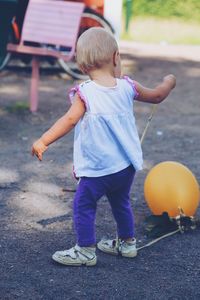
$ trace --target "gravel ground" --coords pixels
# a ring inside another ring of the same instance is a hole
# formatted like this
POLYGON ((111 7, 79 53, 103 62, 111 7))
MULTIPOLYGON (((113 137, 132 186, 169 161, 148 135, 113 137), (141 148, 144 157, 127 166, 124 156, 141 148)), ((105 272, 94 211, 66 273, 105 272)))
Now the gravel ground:
MULTIPOLYGON (((69 105, 66 101, 66 91, 75 83, 56 66, 43 65, 41 71, 39 112, 32 115, 26 108, 29 89, 30 67, 24 67, 17 59, 5 70, 0 75, 0 210, 1 214, 0 223, 1 228, 0 251, 1 262, 0 267, 0 299, 40 300, 38 299, 53 300, 79 299, 94 300, 129 299, 133 300, 200 299, 200 256, 199 243, 200 233, 199 229, 182 234, 171 236, 148 248, 141 250, 134 260, 118 257, 114 257, 98 252, 98 263, 96 267, 66 267, 58 265, 51 260, 51 253, 74 245, 75 241, 72 222, 72 209, 73 193, 65 189, 76 189, 76 183, 72 175, 72 158, 73 132, 51 146, 42 163, 31 157, 30 152, 31 143, 60 116, 64 113, 69 105)), ((200 59, 195 54, 197 49, 191 47, 184 55, 180 47, 175 47, 168 53, 169 49, 157 46, 155 49, 129 43, 123 44, 122 55, 124 72, 145 85, 152 86, 168 73, 174 73, 177 77, 177 87, 166 101, 160 105, 146 136, 143 147, 145 161, 144 170, 137 174, 131 195, 136 224, 136 236, 140 244, 146 242, 144 227, 144 218, 151 214, 144 199, 143 188, 144 181, 149 169, 159 162, 171 160, 185 164, 195 175, 200 182, 200 149, 199 145, 200 127, 199 81, 200 77, 200 59)), ((103 198, 99 203, 96 222, 97 240, 106 234, 112 237, 115 232, 115 225, 107 201, 103 198)), ((141 135, 151 110, 151 105, 138 103, 135 106, 138 128, 141 135)))

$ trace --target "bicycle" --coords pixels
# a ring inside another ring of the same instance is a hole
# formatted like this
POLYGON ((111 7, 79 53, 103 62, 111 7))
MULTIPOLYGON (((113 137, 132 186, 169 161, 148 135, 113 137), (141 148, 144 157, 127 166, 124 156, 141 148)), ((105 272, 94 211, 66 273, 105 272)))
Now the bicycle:
MULTIPOLYGON (((89 28, 95 26, 104 28, 108 31, 114 33, 114 30, 109 22, 99 13, 89 7, 85 6, 84 13, 83 11, 80 27, 79 35, 89 28)), ((57 60, 58 63, 63 70, 69 75, 75 79, 79 79, 83 80, 88 79, 86 75, 82 74, 78 67, 74 58, 72 61, 66 63, 64 60, 60 59, 57 60)), ((15 17, 14 17, 11 24, 11 29, 10 33, 8 37, 8 42, 17 43, 19 43, 20 39, 20 30, 19 26, 15 17)), ((6 52, 5 57, 1 58, 0 65, 0 71, 4 69, 9 62, 13 54, 6 52)), ((30 56, 24 55, 20 58, 26 63, 30 62, 31 59, 30 56)), ((68 50, 66 49, 61 49, 63 52, 68 50)), ((48 61, 52 64, 52 58, 48 61)), ((41 46, 45 47, 45 44, 41 46)))

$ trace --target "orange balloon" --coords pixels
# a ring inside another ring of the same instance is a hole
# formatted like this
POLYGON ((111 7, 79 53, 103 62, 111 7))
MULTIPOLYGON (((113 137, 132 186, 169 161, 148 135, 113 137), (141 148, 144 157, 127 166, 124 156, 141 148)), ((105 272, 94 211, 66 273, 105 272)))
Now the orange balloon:
POLYGON ((179 163, 172 161, 167 161, 158 164, 150 170, 145 180, 144 187, 144 193, 145 199, 151 211, 156 215, 160 215, 164 212, 168 212, 170 217, 175 217, 180 215, 180 210, 181 208, 186 216, 194 216, 198 206, 200 196, 199 185, 195 177, 191 171, 185 166, 179 163))

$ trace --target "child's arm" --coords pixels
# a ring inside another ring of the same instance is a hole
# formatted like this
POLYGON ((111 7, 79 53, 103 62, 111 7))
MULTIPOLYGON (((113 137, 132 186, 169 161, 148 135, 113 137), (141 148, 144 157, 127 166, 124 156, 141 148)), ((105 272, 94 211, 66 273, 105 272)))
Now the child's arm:
POLYGON ((136 99, 137 100, 142 102, 146 102, 150 103, 157 104, 161 102, 167 97, 171 90, 175 87, 176 83, 176 79, 174 75, 171 74, 164 77, 162 83, 158 84, 154 89, 150 89, 142 86, 142 85, 135 81, 134 82, 136 89, 139 95, 136 99))
POLYGON ((71 107, 66 114, 56 121, 54 125, 47 131, 33 144, 32 149, 32 155, 36 155, 40 161, 41 159, 42 161, 42 154, 47 150, 48 146, 49 145, 66 134, 74 128, 74 127, 85 113, 85 106, 77 94, 76 93, 74 101, 71 107))

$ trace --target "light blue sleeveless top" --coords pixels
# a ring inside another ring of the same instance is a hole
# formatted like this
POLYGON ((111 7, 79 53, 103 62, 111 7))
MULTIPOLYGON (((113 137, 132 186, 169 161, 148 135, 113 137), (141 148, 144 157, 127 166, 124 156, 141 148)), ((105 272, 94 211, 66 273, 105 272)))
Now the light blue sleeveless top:
POLYGON ((74 140, 74 172, 76 177, 97 177, 112 174, 120 171, 132 164, 136 170, 142 169, 142 163, 143 163, 141 146, 135 122, 135 118, 133 114, 133 101, 138 95, 133 82, 129 77, 126 76, 121 79, 116 79, 117 84, 113 87, 105 87, 97 84, 91 80, 85 81, 71 90, 69 96, 73 102, 73 96, 77 93, 84 103, 86 108, 85 114, 79 121, 75 127, 74 140))

